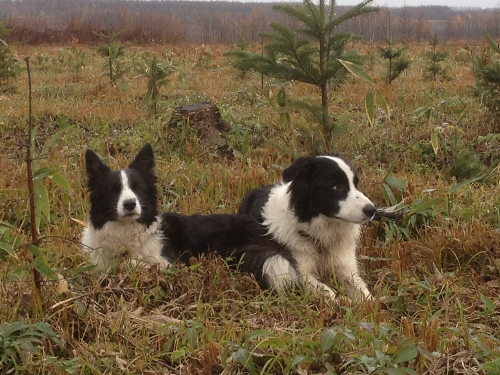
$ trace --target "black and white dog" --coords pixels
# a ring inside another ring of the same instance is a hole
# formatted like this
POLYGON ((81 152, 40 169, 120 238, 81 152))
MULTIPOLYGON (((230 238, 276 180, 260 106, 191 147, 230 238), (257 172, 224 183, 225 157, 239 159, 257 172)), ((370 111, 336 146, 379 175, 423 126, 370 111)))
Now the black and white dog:
MULTIPOLYGON (((340 283, 344 286, 349 297, 356 300, 372 297, 359 272, 356 254, 360 238, 362 225, 375 218, 398 216, 399 212, 389 209, 378 209, 358 188, 358 176, 356 170, 345 158, 338 156, 311 156, 298 158, 291 166, 284 170, 282 183, 253 190, 243 198, 238 213, 253 216, 265 227, 269 236, 286 250, 266 257, 259 262, 263 268, 254 270, 254 274, 261 273, 269 286, 279 290, 293 283, 300 283, 312 289, 322 289, 334 299, 337 294, 322 281, 335 275, 340 283)), ((260 255, 248 251, 242 256, 248 259, 260 255)))
MULTIPOLYGON (((112 170, 103 163, 94 151, 86 150, 86 167, 91 206, 87 226, 83 232, 82 238, 83 250, 89 254, 91 262, 95 264, 98 271, 104 271, 117 265, 128 257, 133 261, 160 265, 163 269, 178 260, 188 264, 191 257, 196 257, 210 251, 215 251, 225 257, 233 253, 239 248, 249 244, 266 248, 269 256, 280 250, 280 245, 270 243, 263 227, 251 216, 232 214, 196 215, 188 216, 172 213, 159 213, 157 207, 157 196, 155 162, 151 146, 147 144, 141 150, 127 169, 112 170)), ((258 268, 256 264, 247 261, 247 267, 258 268)))

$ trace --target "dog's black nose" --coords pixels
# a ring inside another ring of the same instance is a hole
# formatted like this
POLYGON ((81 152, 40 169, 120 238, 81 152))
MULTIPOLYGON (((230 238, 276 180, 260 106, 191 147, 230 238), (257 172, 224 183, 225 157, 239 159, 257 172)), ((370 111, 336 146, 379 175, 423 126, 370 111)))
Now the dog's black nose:
POLYGON ((363 207, 363 212, 366 216, 371 218, 372 217, 374 216, 376 212, 376 208, 375 206, 371 204, 368 204, 363 207))
POLYGON ((123 204, 124 209, 128 211, 133 211, 135 209, 136 205, 136 200, 134 199, 128 199, 124 201, 123 204))

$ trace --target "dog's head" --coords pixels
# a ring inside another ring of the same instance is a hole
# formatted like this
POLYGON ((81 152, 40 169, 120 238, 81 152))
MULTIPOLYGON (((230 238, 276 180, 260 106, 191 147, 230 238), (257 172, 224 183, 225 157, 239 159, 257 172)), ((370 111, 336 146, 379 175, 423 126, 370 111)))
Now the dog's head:
POLYGON ((154 221, 157 214, 157 200, 156 175, 154 170, 155 164, 152 147, 147 143, 140 151, 127 169, 117 170, 112 170, 104 164, 96 153, 90 149, 86 151, 85 160, 88 179, 87 185, 89 189, 91 206, 90 215, 90 222, 97 229, 101 228, 107 221, 135 221, 149 226, 154 221))
POLYGON ((345 159, 339 156, 310 156, 299 158, 283 172, 283 180, 290 183, 288 191, 290 195, 290 207, 301 222, 306 222, 322 214, 330 218, 339 219, 358 224, 366 223, 374 217, 376 210, 375 206, 358 188, 358 176, 354 167, 345 159))

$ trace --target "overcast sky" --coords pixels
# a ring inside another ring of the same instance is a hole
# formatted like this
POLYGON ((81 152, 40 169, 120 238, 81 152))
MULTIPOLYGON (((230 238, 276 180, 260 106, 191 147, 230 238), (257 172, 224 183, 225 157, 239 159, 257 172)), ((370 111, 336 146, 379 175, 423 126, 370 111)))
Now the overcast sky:
MULTIPOLYGON (((440 5, 454 7, 469 7, 492 8, 500 8, 500 0, 431 0, 407 0, 403 1, 399 0, 374 0, 373 5, 378 6, 401 7, 405 5, 408 6, 433 5, 440 5)), ((337 5, 355 5, 359 3, 359 0, 337 0, 337 5)))

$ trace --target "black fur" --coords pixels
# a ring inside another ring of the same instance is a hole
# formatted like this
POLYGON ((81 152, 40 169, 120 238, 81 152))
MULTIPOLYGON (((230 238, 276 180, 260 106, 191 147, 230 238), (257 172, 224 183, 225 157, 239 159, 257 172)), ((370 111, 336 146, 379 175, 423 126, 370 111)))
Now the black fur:
MULTIPOLYGON (((207 253, 214 252, 227 259, 230 264, 255 275, 259 284, 265 287, 269 286, 262 272, 262 265, 268 257, 279 254, 293 262, 293 260, 283 247, 270 239, 265 230, 252 215, 232 214, 194 215, 189 216, 173 213, 159 213, 157 204, 158 194, 156 186, 155 162, 152 148, 148 143, 140 151, 126 170, 112 170, 104 164, 95 152, 88 149, 85 156, 91 207, 89 217, 89 225, 97 233, 109 222, 121 222, 117 210, 117 206, 122 189, 121 175, 123 171, 126 173, 129 186, 137 197, 141 208, 141 216, 134 221, 145 230, 161 219, 157 232, 150 236, 157 236, 161 241, 161 247, 157 255, 169 263, 181 262, 189 266, 191 258, 197 258, 207 253)), ((100 248, 100 243, 94 244, 92 232, 88 231, 86 239, 96 248, 100 248)), ((84 243, 84 250, 92 254, 93 249, 89 245, 84 243)), ((123 252, 118 252, 114 258, 120 258, 123 252)), ((140 245, 131 242, 130 247, 136 247, 140 245)), ((139 247, 135 253, 142 254, 139 247)), ((112 248, 105 251, 119 251, 112 248)), ((131 225, 125 220, 123 225, 131 225)))

